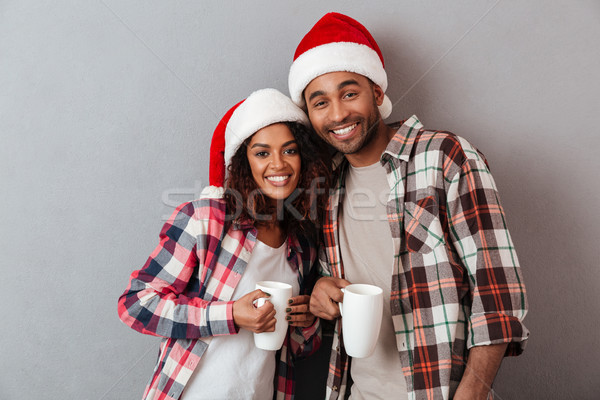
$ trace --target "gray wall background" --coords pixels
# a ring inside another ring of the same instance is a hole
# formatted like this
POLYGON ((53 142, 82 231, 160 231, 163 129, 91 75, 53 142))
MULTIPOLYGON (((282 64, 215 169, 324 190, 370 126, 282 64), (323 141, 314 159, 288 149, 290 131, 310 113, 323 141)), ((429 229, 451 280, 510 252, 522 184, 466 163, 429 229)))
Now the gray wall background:
POLYGON ((388 94, 396 105, 390 121, 417 114, 428 128, 450 130, 470 140, 487 155, 498 184, 524 272, 531 306, 526 322, 533 335, 523 356, 505 360, 495 384, 499 399, 595 399, 600 391, 599 284, 600 191, 597 128, 600 124, 600 2, 591 0, 566 1, 430 0, 255 2, 153 1, 0 0, 0 221, 0 306, 3 314, 0 347, 0 399, 139 399, 157 356, 158 339, 138 334, 117 320, 116 303, 132 270, 140 267, 156 244, 161 224, 176 204, 193 198, 208 181, 208 147, 213 129, 225 110, 257 88, 274 87, 287 93, 287 73, 293 52, 302 35, 327 11, 339 11, 357 18, 370 29, 384 52, 390 84, 388 94))

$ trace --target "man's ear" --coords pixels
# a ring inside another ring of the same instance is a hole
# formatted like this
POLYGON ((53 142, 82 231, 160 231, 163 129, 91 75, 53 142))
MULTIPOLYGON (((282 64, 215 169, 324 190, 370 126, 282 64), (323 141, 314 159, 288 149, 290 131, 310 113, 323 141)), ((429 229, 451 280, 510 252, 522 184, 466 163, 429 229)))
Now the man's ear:
POLYGON ((377 106, 381 106, 383 103, 385 94, 384 92, 379 85, 378 85, 374 83, 372 85, 373 93, 375 97, 377 106))

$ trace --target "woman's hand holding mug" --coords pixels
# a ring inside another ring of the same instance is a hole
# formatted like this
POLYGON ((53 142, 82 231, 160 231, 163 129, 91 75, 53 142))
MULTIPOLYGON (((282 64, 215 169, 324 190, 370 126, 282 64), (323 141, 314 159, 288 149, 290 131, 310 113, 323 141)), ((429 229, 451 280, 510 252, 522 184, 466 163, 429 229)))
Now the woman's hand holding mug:
POLYGON ((274 332, 276 323, 274 306, 268 301, 264 301, 264 305, 257 307, 255 303, 259 299, 264 298, 268 299, 269 295, 261 290, 257 289, 245 295, 233 303, 233 317, 235 325, 239 327, 255 333, 270 332, 274 332))

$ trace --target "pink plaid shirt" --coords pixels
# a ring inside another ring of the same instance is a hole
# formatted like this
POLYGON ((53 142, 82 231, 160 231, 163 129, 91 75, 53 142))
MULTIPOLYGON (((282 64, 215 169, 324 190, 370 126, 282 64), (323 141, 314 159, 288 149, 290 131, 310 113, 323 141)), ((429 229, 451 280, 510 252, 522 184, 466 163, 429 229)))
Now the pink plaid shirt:
MULTIPOLYGON (((236 225, 226 222, 225 202, 220 198, 208 195, 206 190, 199 199, 179 206, 164 226, 160 234, 160 242, 142 268, 132 273, 127 289, 119 299, 118 310, 121 320, 130 327, 142 333, 162 337, 157 364, 152 377, 145 391, 143 399, 178 399, 206 349, 214 336, 236 334, 238 330, 234 324, 232 295, 249 260, 256 241, 256 230, 252 224, 236 225)), ((294 387, 293 362, 296 357, 312 354, 320 345, 320 326, 317 320, 313 326, 303 329, 290 329, 283 347, 277 354, 278 361, 275 394, 277 399, 293 399, 294 387)), ((306 282, 316 257, 316 249, 312 244, 300 237, 289 237, 288 242, 288 260, 297 273, 302 294, 307 292, 306 282)))

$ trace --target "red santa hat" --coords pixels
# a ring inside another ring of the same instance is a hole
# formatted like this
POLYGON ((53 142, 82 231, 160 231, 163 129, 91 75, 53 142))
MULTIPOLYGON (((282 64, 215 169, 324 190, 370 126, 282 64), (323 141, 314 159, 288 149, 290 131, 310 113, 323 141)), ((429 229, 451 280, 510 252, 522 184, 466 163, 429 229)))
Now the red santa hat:
MULTIPOLYGON (((387 88, 387 77, 384 67, 384 62, 382 54, 375 40, 366 28, 357 21, 345 15, 338 13, 328 13, 320 19, 304 37, 298 46, 296 50, 289 74, 289 89, 292 100, 299 106, 304 107, 303 91, 312 80, 321 75, 332 72, 346 71, 360 74, 368 78, 380 87, 385 92, 387 88)), ((379 109, 382 118, 386 118, 391 114, 392 104, 388 97, 384 95, 384 100, 379 109)))
POLYGON ((211 141, 210 154, 209 182, 211 186, 222 187, 225 179, 226 169, 235 153, 243 142, 259 130, 274 123, 285 122, 299 122, 309 127, 309 122, 306 114, 285 95, 274 89, 267 88, 256 91, 230 109, 224 116, 216 127, 211 141))

